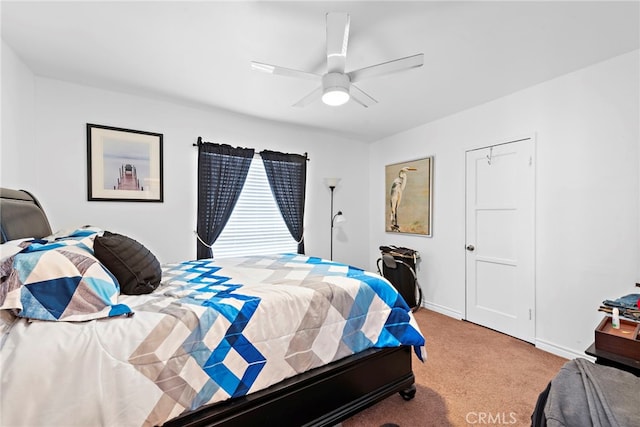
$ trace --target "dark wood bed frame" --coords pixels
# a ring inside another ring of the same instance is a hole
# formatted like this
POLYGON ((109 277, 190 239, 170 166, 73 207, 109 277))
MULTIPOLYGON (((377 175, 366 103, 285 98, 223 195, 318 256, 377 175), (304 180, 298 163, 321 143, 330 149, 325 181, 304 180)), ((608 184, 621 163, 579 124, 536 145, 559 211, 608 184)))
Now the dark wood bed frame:
MULTIPOLYGON (((266 389, 238 398, 206 406, 183 414, 165 423, 166 427, 189 426, 248 426, 274 424, 281 426, 332 426, 350 417, 364 409, 396 393, 408 401, 415 396, 415 379, 412 369, 412 349, 406 346, 391 348, 371 349, 285 380, 266 389)), ((44 237, 52 233, 44 211, 35 197, 26 191, 0 188, 0 227, 2 242, 27 237, 44 237)))
POLYGON ((397 392, 406 400, 412 399, 415 394, 414 376, 411 367, 411 349, 406 346, 387 349, 370 349, 366 351, 333 363, 293 377, 264 390, 239 398, 202 408, 192 413, 186 413, 168 422, 164 426, 240 426, 244 427, 270 424, 268 420, 278 420, 274 425, 283 426, 332 426, 364 409, 397 392))

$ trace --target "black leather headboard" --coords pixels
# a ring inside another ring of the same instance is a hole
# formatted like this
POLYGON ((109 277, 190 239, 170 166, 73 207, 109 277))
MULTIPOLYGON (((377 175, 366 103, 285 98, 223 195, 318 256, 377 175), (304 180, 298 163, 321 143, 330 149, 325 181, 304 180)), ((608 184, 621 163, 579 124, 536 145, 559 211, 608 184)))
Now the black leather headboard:
POLYGON ((16 190, 0 188, 0 242, 4 242, 12 240, 31 237, 34 238, 41 238, 52 234, 51 228, 48 220, 41 206, 36 198, 28 192, 24 190, 16 190))

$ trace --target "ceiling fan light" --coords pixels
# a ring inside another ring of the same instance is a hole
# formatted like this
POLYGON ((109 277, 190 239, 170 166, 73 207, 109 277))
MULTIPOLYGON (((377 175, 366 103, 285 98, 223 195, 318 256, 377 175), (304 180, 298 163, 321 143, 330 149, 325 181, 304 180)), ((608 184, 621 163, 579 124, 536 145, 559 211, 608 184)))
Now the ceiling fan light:
POLYGON ((350 97, 349 89, 350 83, 348 76, 341 73, 327 73, 322 78, 322 100, 326 105, 333 106, 337 106, 342 105, 349 101, 350 97))
POLYGON ((333 106, 339 106, 344 104, 349 101, 350 97, 348 90, 342 87, 334 87, 330 88, 326 88, 322 96, 322 100, 326 105, 333 106))

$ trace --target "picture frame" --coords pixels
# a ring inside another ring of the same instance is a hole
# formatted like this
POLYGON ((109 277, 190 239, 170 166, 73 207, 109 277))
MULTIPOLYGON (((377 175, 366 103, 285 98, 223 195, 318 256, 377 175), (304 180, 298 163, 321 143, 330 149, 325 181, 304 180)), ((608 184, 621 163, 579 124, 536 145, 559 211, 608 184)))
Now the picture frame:
POLYGON ((433 168, 434 160, 433 155, 425 158, 387 165, 385 167, 385 232, 416 234, 428 237, 432 237, 433 197, 433 168))
POLYGON ((163 202, 163 134, 94 124, 87 123, 86 127, 87 135, 87 163, 88 201, 153 202, 163 202))

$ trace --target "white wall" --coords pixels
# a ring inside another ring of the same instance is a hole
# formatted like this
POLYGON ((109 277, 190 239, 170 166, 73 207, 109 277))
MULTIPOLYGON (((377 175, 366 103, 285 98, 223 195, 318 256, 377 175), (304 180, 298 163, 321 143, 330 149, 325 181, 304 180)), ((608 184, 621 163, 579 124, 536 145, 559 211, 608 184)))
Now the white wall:
POLYGON ((131 236, 146 245, 163 263, 195 258, 196 192, 197 149, 192 145, 200 135, 206 141, 227 143, 231 145, 298 153, 307 152, 309 156, 305 221, 306 251, 308 255, 329 258, 330 216, 330 193, 322 178, 329 176, 341 177, 342 181, 335 193, 335 208, 344 210, 350 221, 334 236, 334 259, 363 267, 368 265, 368 208, 366 175, 351 166, 355 163, 368 164, 367 151, 364 143, 310 129, 288 126, 221 111, 200 109, 33 76, 17 57, 2 45, 2 86, 12 90, 3 92, 3 108, 2 170, 2 186, 28 189, 38 197, 48 213, 53 228, 57 230, 83 224, 90 224, 131 236), (87 202, 86 123, 92 123, 162 133, 164 142, 164 203, 100 202, 87 202))
POLYGON ((429 307, 456 317, 465 316, 465 239, 464 204, 465 150, 507 141, 522 136, 535 136, 537 149, 536 230, 536 345, 558 354, 580 356, 593 339, 593 331, 602 315, 596 311, 601 301, 639 291, 633 287, 640 270, 640 229, 639 225, 640 169, 639 100, 640 52, 635 51, 536 86, 486 104, 379 141, 372 145, 370 155, 371 258, 375 257, 377 246, 384 244, 410 247, 419 250, 422 256, 419 277, 429 307), (384 165, 434 155, 434 191, 433 238, 384 233, 384 165))
POLYGON ((32 186, 32 176, 25 176, 18 181, 13 178, 24 174, 20 173, 20 167, 29 167, 29 153, 33 152, 34 132, 35 92, 34 75, 19 59, 11 48, 3 40, 0 46, 2 55, 1 84, 0 89, 2 104, 1 141, 6 141, 6 144, 0 144, 0 184, 13 188, 28 188, 32 186))

